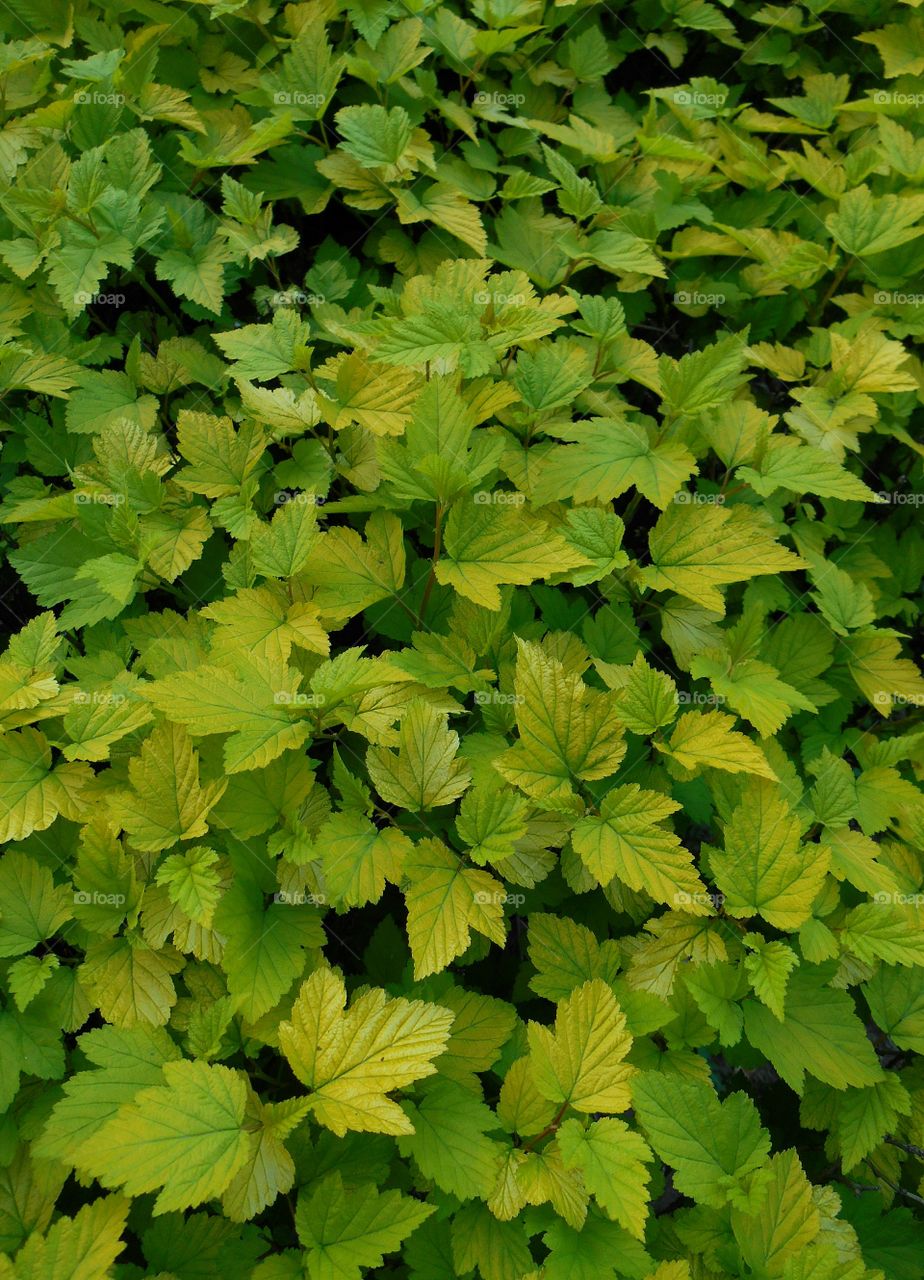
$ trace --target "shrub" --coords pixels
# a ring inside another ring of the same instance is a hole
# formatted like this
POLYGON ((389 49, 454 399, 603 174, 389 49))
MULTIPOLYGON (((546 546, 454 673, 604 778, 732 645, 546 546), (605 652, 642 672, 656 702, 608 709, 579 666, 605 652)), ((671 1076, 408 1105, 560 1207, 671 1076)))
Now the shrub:
POLYGON ((924 566, 920 335, 924 332, 924 22, 912 5, 648 3, 390 1, 7 4, 2 7, 0 466, 6 643, 0 663, 0 1239, 2 1279, 357 1280, 362 1274, 493 1280, 913 1280, 924 1275, 924 891, 924 681, 915 664, 924 566))

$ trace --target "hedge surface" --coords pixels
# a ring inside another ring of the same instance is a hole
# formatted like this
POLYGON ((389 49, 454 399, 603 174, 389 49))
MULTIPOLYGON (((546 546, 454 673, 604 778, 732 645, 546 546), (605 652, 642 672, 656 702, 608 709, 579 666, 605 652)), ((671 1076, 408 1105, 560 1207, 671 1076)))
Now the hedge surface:
POLYGON ((655 0, 620 5, 522 0, 309 1, 7 0, 0 10, 0 543, 3 559, 0 725, 0 1280, 357 1280, 365 1274, 428 1280, 917 1280, 924 1275, 924 681, 913 658, 921 648, 924 365, 924 20, 912 4, 849 0, 786 6, 655 0))

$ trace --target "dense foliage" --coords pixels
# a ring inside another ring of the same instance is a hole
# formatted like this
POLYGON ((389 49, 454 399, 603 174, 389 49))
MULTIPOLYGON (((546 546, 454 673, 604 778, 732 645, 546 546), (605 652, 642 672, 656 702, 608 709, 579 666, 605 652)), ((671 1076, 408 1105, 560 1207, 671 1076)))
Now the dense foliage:
POLYGON ((0 542, 4 563, 0 738, 0 1280, 357 1280, 362 1274, 493 1280, 919 1280, 924 1270, 924 681, 914 661, 921 631, 924 367, 914 353, 924 317, 924 19, 913 6, 877 0, 760 3, 378 0, 4 1, 0 71, 0 542))

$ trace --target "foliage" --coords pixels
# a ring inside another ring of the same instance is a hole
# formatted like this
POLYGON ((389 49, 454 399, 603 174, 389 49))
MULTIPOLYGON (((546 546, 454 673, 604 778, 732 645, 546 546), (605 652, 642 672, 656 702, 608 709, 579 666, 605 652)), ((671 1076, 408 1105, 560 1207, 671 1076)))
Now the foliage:
POLYGON ((799 6, 644 0, 620 6, 552 0, 55 3, 2 5, 0 192, 0 541, 5 567, 0 723, 0 1280, 356 1280, 364 1274, 492 1280, 920 1280, 924 1268, 924 688, 921 672, 922 470, 924 199, 924 21, 913 4, 822 0, 799 6))

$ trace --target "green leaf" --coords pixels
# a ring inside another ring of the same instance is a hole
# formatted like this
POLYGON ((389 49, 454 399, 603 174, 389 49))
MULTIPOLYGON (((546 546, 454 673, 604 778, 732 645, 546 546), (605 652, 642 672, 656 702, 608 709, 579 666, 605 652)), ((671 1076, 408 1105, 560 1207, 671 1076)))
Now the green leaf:
POLYGON ((625 752, 624 734, 615 698, 589 689, 578 674, 568 671, 556 658, 547 656, 538 644, 518 639, 515 685, 519 742, 494 762, 503 777, 529 795, 550 805, 568 804, 573 794, 572 779, 597 780, 616 772, 625 752))
POLYGON ((475 1197, 485 1198, 491 1193, 498 1174, 502 1152, 501 1144, 484 1136, 498 1125, 495 1115, 485 1104, 460 1085, 437 1077, 435 1081, 422 1087, 420 1102, 403 1104, 414 1131, 412 1135, 399 1138, 398 1143, 402 1157, 411 1156, 425 1177, 433 1181, 443 1190, 463 1200, 475 1197))
POLYGON ((587 563, 587 559, 541 521, 520 511, 493 504, 489 492, 474 495, 475 502, 464 500, 453 506, 446 521, 444 554, 434 568, 438 583, 452 586, 459 594, 489 609, 498 610, 501 606, 499 587, 506 584, 526 584, 555 573, 562 573, 587 563), (486 499, 479 505, 478 498, 486 499))
POLYGON ((235 670, 208 665, 164 677, 148 686, 146 692, 151 701, 175 724, 185 725, 193 736, 229 734, 223 748, 226 772, 233 773, 265 766, 285 751, 300 746, 310 734, 310 725, 298 716, 298 674, 280 662, 241 656, 234 662, 235 670))
POLYGON ((471 777, 468 767, 456 757, 459 741, 458 735, 447 728, 447 717, 425 700, 418 698, 410 702, 402 719, 397 753, 386 748, 373 746, 368 749, 366 762, 371 781, 384 801, 414 811, 424 810, 452 803, 468 788, 471 777))
POLYGON ((553 1102, 566 1104, 583 1113, 606 1112, 619 1113, 629 1106, 629 1082, 635 1069, 622 1061, 632 1047, 632 1037, 626 1029, 625 1016, 611 990, 602 979, 592 979, 577 988, 559 1004, 553 1031, 534 1022, 528 1025, 531 1073, 539 1094, 553 1102))
POLYGON ((769 1059, 784 1080, 797 1092, 802 1092, 806 1072, 836 1089, 870 1086, 882 1078, 882 1070, 849 996, 843 991, 824 985, 825 972, 816 966, 803 964, 793 972, 787 989, 785 1015, 781 1021, 768 1008, 751 1001, 744 1002, 745 1032, 752 1044, 769 1059))
POLYGON ((632 1086, 633 1106, 654 1150, 662 1160, 673 1168, 675 1184, 679 1190, 700 1202, 718 1208, 736 1200, 742 1193, 744 1180, 764 1163, 770 1151, 769 1134, 761 1127, 759 1113, 745 1093, 735 1093, 720 1101, 710 1085, 649 1072, 636 1077, 632 1086))
POLYGON ((50 871, 22 852, 8 851, 0 863, 0 956, 22 955, 52 936, 73 914, 73 896, 67 886, 56 886, 50 871))
POLYGON ((443 970, 455 958, 463 954, 470 945, 472 928, 501 945, 505 937, 503 908, 508 896, 501 883, 485 872, 466 867, 459 858, 442 843, 434 839, 426 839, 419 842, 413 853, 408 855, 404 868, 409 882, 405 892, 408 940, 413 958, 415 980, 443 970))
POLYGON ((740 805, 732 812, 724 833, 724 851, 711 853, 710 862, 716 882, 724 897, 724 908, 732 916, 749 917, 758 914, 779 930, 795 930, 809 918, 813 901, 825 879, 829 863, 826 849, 802 843, 800 822, 785 801, 778 787, 764 782, 749 782, 743 792, 740 805))
POLYGON ((139 755, 129 762, 129 774, 132 790, 120 797, 119 812, 122 825, 137 848, 147 852, 163 850, 181 841, 198 838, 207 834, 209 813, 224 792, 227 784, 222 780, 202 786, 200 781, 199 758, 186 731, 180 725, 165 723, 154 729, 142 746, 139 755))
POLYGON ((122 1186, 130 1196, 157 1191, 154 1214, 195 1206, 220 1195, 247 1157, 247 1137, 243 1127, 247 1088, 243 1076, 225 1067, 189 1062, 167 1062, 163 1067, 165 1085, 143 1090, 131 1102, 124 1104, 99 1132, 94 1154, 84 1147, 86 1165, 105 1186, 122 1186))
POLYGON ((305 1268, 310 1280, 358 1280, 364 1268, 381 1266, 385 1255, 397 1251, 402 1242, 434 1211, 434 1207, 419 1202, 395 1190, 378 1192, 374 1184, 359 1184, 346 1188, 339 1173, 334 1172, 322 1180, 310 1194, 307 1189, 300 1193, 295 1217, 296 1231, 305 1250, 305 1268))
POLYGON ((343 981, 328 969, 319 969, 303 984, 289 1020, 279 1023, 280 1047, 299 1080, 308 1087, 313 1117, 342 1137, 348 1129, 395 1134, 412 1133, 412 1126, 398 1105, 386 1096, 388 1092, 435 1073, 433 1061, 445 1048, 454 1016, 441 1006, 417 1000, 389 999, 381 989, 373 989, 358 997, 345 1012, 346 993, 343 981))
POLYGON ((694 868, 691 854, 683 847, 675 834, 659 825, 681 806, 654 792, 643 790, 635 784, 627 784, 609 791, 600 804, 600 816, 582 818, 571 835, 574 848, 590 872, 601 885, 608 885, 616 877, 634 890, 643 890, 655 899, 696 915, 711 913, 712 905, 706 887, 694 868))
POLYGON ((655 505, 664 509, 681 486, 696 469, 694 457, 683 445, 671 443, 652 444, 647 432, 635 423, 613 419, 595 418, 569 428, 557 427, 555 433, 558 437, 574 442, 553 449, 542 458, 537 480, 531 481, 530 493, 538 504, 569 496, 576 502, 610 501, 634 486, 655 505))
POLYGON ((647 1185, 651 1177, 645 1163, 651 1161, 652 1153, 643 1139, 618 1118, 605 1118, 593 1122, 585 1129, 577 1119, 568 1119, 559 1128, 556 1139, 567 1168, 578 1168, 583 1175, 586 1186, 605 1212, 638 1239, 643 1239, 647 1214, 647 1185))
POLYGON ((723 615, 726 604, 718 587, 758 576, 805 568, 805 561, 777 543, 765 519, 747 508, 716 505, 675 505, 666 509, 649 536, 652 565, 640 570, 638 576, 642 585, 661 591, 671 590, 723 615))

